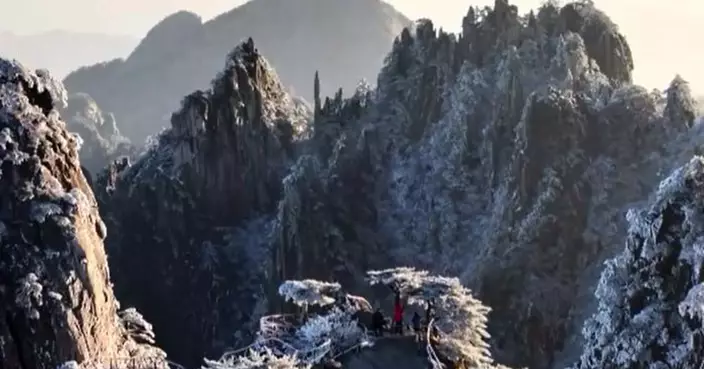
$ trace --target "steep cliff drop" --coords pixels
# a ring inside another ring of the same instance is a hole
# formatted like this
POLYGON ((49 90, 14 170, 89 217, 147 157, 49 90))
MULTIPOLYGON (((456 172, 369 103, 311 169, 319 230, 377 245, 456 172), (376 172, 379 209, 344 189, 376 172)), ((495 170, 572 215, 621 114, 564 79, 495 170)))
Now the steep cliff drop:
POLYGON ((65 362, 75 361, 87 368, 94 364, 118 363, 123 368, 137 368, 147 363, 157 368, 166 366, 163 352, 143 342, 150 334, 140 340, 127 331, 128 322, 137 323, 139 313, 118 316, 118 303, 113 295, 103 242, 106 230, 97 210, 97 205, 92 192, 80 169, 75 138, 66 131, 65 124, 60 120, 56 107, 65 103, 66 93, 61 84, 42 71, 30 72, 17 63, 0 59, 0 367, 7 369, 53 369, 65 362))
POLYGON ((213 356, 250 339, 246 333, 255 331, 259 316, 266 307, 266 272, 270 264, 268 227, 281 195, 281 179, 295 156, 299 138, 305 135, 309 112, 285 93, 276 75, 250 39, 240 45, 227 57, 225 70, 213 81, 211 90, 192 93, 183 100, 182 108, 172 116, 172 124, 134 165, 121 161, 115 163, 97 179, 101 210, 111 232, 107 240, 118 296, 141 310, 154 325, 160 343, 176 361, 189 366, 199 366, 204 356, 213 356))

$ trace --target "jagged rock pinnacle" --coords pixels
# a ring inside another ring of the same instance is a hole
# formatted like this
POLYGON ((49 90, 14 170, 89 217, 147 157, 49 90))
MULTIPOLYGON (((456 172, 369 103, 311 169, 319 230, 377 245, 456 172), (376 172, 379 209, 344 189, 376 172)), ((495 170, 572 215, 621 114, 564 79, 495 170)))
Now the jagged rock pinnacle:
MULTIPOLYGON (((160 135, 153 146, 134 164, 115 162, 98 179, 99 196, 110 234, 108 242, 118 295, 138 307, 153 324, 160 344, 180 362, 186 365, 198 365, 204 354, 216 355, 232 344, 232 336, 243 324, 256 321, 256 317, 240 311, 252 309, 262 289, 261 273, 266 267, 266 247, 248 245, 249 240, 228 241, 242 237, 233 229, 256 215, 274 211, 281 195, 281 179, 292 159, 299 141, 308 127, 309 112, 286 93, 273 69, 257 50, 254 41, 250 38, 236 47, 226 58, 225 67, 212 82, 210 90, 193 92, 182 100, 181 108, 172 115, 170 128, 160 135), (241 280, 237 288, 228 292, 215 287, 219 280, 241 280), (148 238, 150 247, 141 247, 148 238), (144 284, 145 280, 162 282, 144 284), (174 326, 173 321, 185 322, 174 326)), ((266 238, 257 227, 246 236, 266 238)))

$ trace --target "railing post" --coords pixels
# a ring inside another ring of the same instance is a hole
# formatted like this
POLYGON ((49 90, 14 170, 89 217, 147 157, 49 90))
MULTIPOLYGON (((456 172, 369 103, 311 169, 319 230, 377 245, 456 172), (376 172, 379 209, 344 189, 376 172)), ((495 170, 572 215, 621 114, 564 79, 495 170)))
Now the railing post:
POLYGON ((444 369, 445 365, 440 361, 436 354, 431 342, 431 337, 432 327, 434 323, 435 318, 432 318, 428 324, 426 335, 426 351, 428 355, 428 359, 433 367, 433 369, 444 369))

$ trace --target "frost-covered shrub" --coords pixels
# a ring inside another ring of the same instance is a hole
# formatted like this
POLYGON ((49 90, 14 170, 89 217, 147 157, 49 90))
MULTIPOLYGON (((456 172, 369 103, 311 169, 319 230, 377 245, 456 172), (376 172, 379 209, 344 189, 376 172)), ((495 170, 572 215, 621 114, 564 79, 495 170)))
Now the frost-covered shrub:
POLYGON ((303 365, 295 356, 289 355, 278 356, 268 348, 265 348, 261 351, 250 350, 246 355, 224 359, 219 361, 205 360, 205 369, 292 369, 311 368, 311 365, 303 365))
POLYGON ((314 316, 303 324, 296 332, 296 339, 301 347, 317 347, 323 345, 329 340, 333 344, 333 356, 343 351, 360 343, 360 339, 366 334, 349 312, 334 307, 331 311, 323 315, 314 316))
POLYGON ((79 364, 75 361, 68 361, 58 366, 57 369, 80 369, 80 368, 79 364))
POLYGON ((279 288, 279 294, 287 300, 299 306, 305 306, 312 305, 325 306, 334 303, 335 299, 331 296, 338 292, 341 288, 340 284, 324 282, 308 279, 303 281, 295 280, 285 281, 279 288))
POLYGON ((315 280, 290 280, 280 284, 279 293, 288 300, 299 306, 316 305, 325 306, 338 303, 322 314, 314 315, 301 323, 298 318, 286 315, 269 315, 261 318, 256 340, 245 349, 230 353, 217 361, 207 361, 209 369, 302 368, 309 368, 313 365, 338 356, 357 346, 363 345, 370 339, 353 314, 358 310, 356 306, 369 306, 368 302, 363 298, 343 293, 339 284, 322 282, 315 280))
POLYGON ((39 319, 40 312, 35 308, 43 305, 43 297, 42 293, 44 289, 38 277, 35 273, 28 273, 20 282, 20 287, 16 295, 16 299, 15 303, 26 311, 28 316, 33 319, 39 319))

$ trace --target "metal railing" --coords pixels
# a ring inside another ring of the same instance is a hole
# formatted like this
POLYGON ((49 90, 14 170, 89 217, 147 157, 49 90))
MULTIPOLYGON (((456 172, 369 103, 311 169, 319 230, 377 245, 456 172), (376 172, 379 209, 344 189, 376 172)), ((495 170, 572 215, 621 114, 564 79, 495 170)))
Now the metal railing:
POLYGON ((438 356, 432 344, 432 333, 434 325, 435 318, 432 318, 428 325, 426 332, 426 352, 428 356, 428 361, 430 362, 434 369, 445 369, 445 365, 441 361, 438 356))

